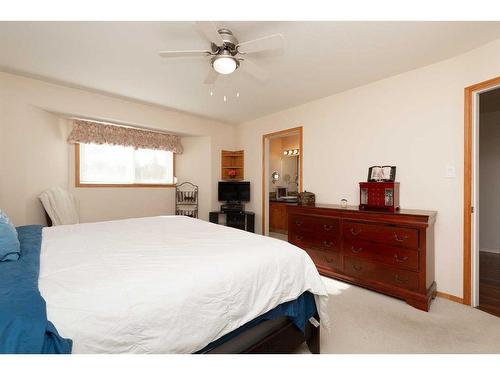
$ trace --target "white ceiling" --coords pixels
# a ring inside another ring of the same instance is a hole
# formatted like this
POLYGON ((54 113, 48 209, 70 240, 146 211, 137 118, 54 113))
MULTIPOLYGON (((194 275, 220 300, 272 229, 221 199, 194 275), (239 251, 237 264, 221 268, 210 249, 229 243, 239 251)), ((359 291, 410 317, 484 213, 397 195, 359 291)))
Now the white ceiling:
POLYGON ((258 55, 253 59, 270 72, 270 79, 263 84, 238 70, 232 75, 221 77, 214 86, 215 96, 210 96, 210 86, 204 85, 203 81, 210 67, 207 59, 189 59, 163 60, 158 57, 158 50, 195 49, 208 49, 208 44, 193 27, 194 22, 0 22, 0 69, 31 75, 152 103, 232 123, 239 123, 396 74, 430 64, 465 52, 500 37, 500 22, 217 22, 217 26, 230 28, 240 42, 279 32, 286 38, 284 55, 258 55), (230 99, 225 104, 222 98, 224 94, 230 99), (240 93, 240 98, 235 98, 236 91, 240 93))

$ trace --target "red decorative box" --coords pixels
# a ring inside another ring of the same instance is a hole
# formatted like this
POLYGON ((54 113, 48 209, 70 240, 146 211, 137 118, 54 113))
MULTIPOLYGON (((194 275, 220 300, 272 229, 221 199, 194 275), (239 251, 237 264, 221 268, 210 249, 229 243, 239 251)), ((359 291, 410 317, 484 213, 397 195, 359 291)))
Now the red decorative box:
POLYGON ((360 190, 360 202, 359 209, 395 212, 399 208, 399 182, 359 182, 360 190))

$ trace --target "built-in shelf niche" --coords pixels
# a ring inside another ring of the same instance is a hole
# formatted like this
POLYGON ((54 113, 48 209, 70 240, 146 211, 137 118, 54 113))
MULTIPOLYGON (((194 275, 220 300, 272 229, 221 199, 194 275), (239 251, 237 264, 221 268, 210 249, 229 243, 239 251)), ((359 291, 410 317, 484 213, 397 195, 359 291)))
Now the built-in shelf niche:
POLYGON ((244 150, 234 151, 221 150, 221 179, 226 181, 229 180, 244 180, 244 150), (235 173, 234 177, 231 176, 231 173, 235 173))

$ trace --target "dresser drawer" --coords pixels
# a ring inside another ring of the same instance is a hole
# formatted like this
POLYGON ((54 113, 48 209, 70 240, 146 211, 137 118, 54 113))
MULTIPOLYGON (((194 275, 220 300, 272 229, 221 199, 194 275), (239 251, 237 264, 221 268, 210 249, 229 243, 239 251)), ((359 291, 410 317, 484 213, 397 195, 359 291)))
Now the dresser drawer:
POLYGON ((347 220, 343 222, 343 235, 345 239, 370 241, 414 249, 419 249, 418 230, 416 229, 386 225, 368 224, 347 220))
POLYGON ((307 252, 317 267, 328 269, 340 269, 340 261, 341 259, 340 252, 315 250, 311 249, 306 249, 307 252))
POLYGON ((359 259, 355 259, 351 257, 344 257, 344 272, 345 274, 362 280, 373 281, 398 287, 414 291, 418 290, 419 284, 418 277, 418 273, 406 270, 398 269, 385 265, 379 263, 371 262, 359 259))
POLYGON ((298 215, 294 214, 289 216, 289 229, 293 231, 302 232, 314 232, 316 236, 321 237, 327 237, 333 235, 338 235, 340 231, 340 220, 337 218, 322 217, 318 216, 314 216, 298 215))
POLYGON ((299 231, 294 232, 289 232, 289 237, 288 235, 289 242, 295 245, 304 249, 314 249, 324 251, 340 251, 340 240, 338 236, 333 236, 333 235, 328 238, 322 238, 318 236, 313 232, 299 231))
POLYGON ((398 247, 382 244, 366 242, 367 241, 347 239, 344 242, 343 251, 344 255, 356 258, 361 258, 375 261, 414 271, 419 271, 419 252, 415 250, 398 247))

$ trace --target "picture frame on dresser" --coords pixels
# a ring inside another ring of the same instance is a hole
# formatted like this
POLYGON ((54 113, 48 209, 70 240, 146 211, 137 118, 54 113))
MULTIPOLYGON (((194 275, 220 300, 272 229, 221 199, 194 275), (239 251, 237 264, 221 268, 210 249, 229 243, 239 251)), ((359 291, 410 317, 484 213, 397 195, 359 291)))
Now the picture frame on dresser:
POLYGON ((380 181, 385 182, 394 182, 396 178, 396 166, 384 166, 373 166, 369 168, 367 182, 376 182, 380 181))

